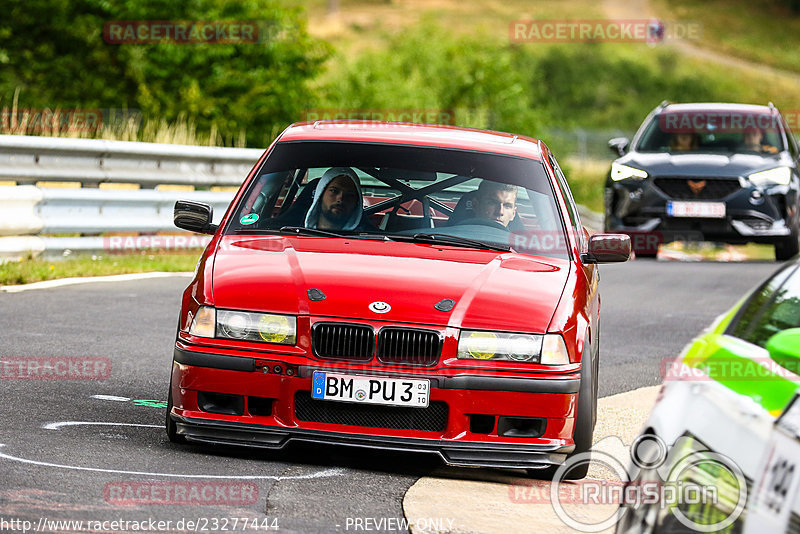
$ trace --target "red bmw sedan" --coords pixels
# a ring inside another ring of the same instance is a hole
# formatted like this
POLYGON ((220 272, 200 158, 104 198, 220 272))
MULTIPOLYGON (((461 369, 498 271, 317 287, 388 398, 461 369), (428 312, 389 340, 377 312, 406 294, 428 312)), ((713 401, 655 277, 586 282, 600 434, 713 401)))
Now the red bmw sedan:
MULTIPOLYGON (((199 261, 194 278, 183 295, 169 391, 166 428, 170 440, 279 449, 295 441, 435 453, 449 465, 518 468, 543 476, 553 472, 568 456, 589 450, 596 416, 599 339, 598 263, 626 261, 631 250, 628 236, 586 233, 558 162, 542 141, 505 133, 432 125, 324 121, 291 125, 270 146, 244 182, 218 226, 212 223, 211 207, 194 202, 176 202, 175 225, 214 236, 199 261)), ((584 477, 585 470, 577 469, 569 477, 584 477)))

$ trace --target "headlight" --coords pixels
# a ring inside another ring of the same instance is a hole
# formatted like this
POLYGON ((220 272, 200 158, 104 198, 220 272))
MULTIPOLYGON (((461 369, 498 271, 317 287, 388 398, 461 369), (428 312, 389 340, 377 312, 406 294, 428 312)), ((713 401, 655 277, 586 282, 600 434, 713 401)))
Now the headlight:
POLYGON ((625 165, 616 163, 612 163, 611 170, 611 179, 614 181, 618 181, 630 178, 634 178, 640 180, 645 179, 649 176, 646 171, 625 165))
POLYGON ((296 341, 296 318, 292 316, 225 310, 216 310, 212 307, 201 306, 192 320, 189 334, 201 337, 234 339, 239 340, 294 345, 296 341))
POLYGON ((748 176, 749 181, 757 186, 778 185, 788 185, 791 178, 791 169, 788 167, 780 167, 776 168, 754 173, 748 176))
POLYGON ((563 339, 559 334, 534 335, 480 331, 462 331, 459 338, 457 357, 461 359, 526 362, 554 365, 570 363, 563 339))
POLYGON ((292 316, 225 310, 218 310, 217 317, 217 337, 240 340, 294 345, 296 341, 296 318, 292 316))

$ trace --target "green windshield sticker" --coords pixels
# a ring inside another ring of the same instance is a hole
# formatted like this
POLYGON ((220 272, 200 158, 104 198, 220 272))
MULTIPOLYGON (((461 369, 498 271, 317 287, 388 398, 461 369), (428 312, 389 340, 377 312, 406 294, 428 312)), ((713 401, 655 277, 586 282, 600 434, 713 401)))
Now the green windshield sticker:
POLYGON ((249 225, 254 223, 259 219, 259 215, 254 213, 252 213, 242 217, 239 222, 243 225, 249 225))

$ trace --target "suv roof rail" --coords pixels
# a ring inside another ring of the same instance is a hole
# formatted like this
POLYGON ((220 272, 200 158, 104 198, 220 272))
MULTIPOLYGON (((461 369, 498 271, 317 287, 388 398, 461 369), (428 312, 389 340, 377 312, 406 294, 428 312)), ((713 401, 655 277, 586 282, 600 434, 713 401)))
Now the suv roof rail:
POLYGON ((778 113, 778 111, 776 107, 772 101, 768 102, 768 106, 771 111, 771 113, 778 113))
POLYGON ((667 106, 671 104, 672 102, 668 100, 664 100, 658 105, 657 109, 662 109, 667 106))

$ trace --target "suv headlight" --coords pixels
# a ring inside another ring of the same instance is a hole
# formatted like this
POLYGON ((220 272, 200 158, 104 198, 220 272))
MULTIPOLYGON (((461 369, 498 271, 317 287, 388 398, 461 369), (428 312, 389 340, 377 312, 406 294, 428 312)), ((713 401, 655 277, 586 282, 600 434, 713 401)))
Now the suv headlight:
POLYGON ((283 315, 259 313, 229 310, 216 310, 212 307, 201 306, 193 320, 189 330, 190 334, 202 337, 210 337, 292 345, 296 344, 296 317, 283 315))
POLYGON ((611 179, 614 181, 618 181, 630 178, 634 178, 640 180, 646 179, 649 175, 646 171, 625 165, 616 163, 612 163, 611 170, 611 179))
POLYGON ((537 363, 552 365, 569 364, 569 359, 563 339, 559 334, 537 335, 464 330, 460 333, 457 354, 458 359, 506 361, 537 363))
POLYGON ((788 167, 779 167, 754 173, 748 176, 749 181, 757 186, 778 185, 788 185, 791 179, 791 169, 788 167))

